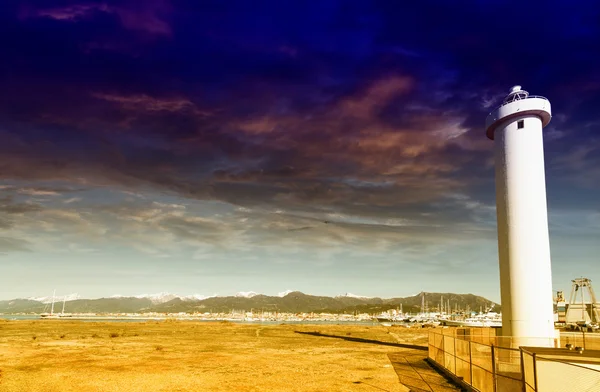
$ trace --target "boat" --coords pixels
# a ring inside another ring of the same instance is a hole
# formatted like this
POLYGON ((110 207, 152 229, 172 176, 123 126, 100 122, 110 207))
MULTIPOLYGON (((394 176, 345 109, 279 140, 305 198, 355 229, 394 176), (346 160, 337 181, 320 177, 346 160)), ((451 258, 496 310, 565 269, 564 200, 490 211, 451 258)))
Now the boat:
POLYGON ((382 313, 374 317, 376 321, 381 322, 393 322, 391 323, 398 322, 404 322, 406 318, 404 315, 400 314, 391 314, 387 312, 382 312, 382 313))
POLYGON ((50 313, 45 312, 40 314, 40 318, 45 319, 55 319, 67 317, 71 317, 71 315, 69 314, 65 314, 64 311, 65 311, 66 297, 67 296, 63 297, 63 305, 61 313, 56 314, 54 313, 55 295, 56 290, 54 290, 52 300, 51 310, 50 313))
POLYGON ((58 318, 58 315, 54 314, 55 293, 57 291, 55 290, 54 289, 52 300, 51 310, 50 313, 42 313, 41 312, 40 317, 46 319, 54 318, 58 318))
POLYGON ((65 314, 65 309, 66 297, 67 296, 63 297, 63 305, 61 313, 58 316, 61 318, 68 317, 72 317, 72 315, 70 314, 65 314))
POLYGON ((440 325, 441 323, 438 319, 439 313, 434 313, 427 311, 425 300, 424 291, 421 294, 421 311, 417 314, 404 313, 402 309, 402 303, 399 310, 389 310, 374 317, 375 320, 385 326, 390 326, 395 325, 411 327, 412 326, 419 326, 423 327, 440 325))
POLYGON ((385 326, 402 325, 406 324, 407 320, 407 314, 403 313, 402 304, 400 304, 400 309, 394 309, 383 312, 373 317, 373 320, 378 322, 385 326))
POLYGON ((501 315, 497 313, 493 312, 489 312, 485 313, 481 313, 474 316, 458 319, 445 319, 441 321, 441 324, 445 326, 473 327, 502 327, 502 322, 501 315))

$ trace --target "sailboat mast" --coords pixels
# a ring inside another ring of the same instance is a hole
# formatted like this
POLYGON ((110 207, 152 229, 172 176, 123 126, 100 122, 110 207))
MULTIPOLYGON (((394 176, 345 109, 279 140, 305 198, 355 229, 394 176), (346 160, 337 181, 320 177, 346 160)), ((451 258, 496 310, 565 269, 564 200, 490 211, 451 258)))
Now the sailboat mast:
POLYGON ((54 308, 55 296, 55 291, 57 290, 54 290, 52 300, 51 313, 50 313, 52 316, 54 308))

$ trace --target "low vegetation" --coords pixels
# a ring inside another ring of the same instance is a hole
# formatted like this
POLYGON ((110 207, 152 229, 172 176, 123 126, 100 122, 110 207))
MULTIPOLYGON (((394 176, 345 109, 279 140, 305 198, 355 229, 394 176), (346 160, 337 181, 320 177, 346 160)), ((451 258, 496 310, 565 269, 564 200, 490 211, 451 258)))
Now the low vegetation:
MULTIPOLYGON (((0 324, 0 392, 17 392, 100 391, 107 392, 128 391, 334 391, 371 390, 404 391, 388 355, 408 350, 398 345, 426 345, 427 339, 426 330, 375 326, 309 325, 274 325, 188 322, 104 323, 55 320, 13 321, 0 324)), ((427 351, 412 350, 424 357, 427 351)))

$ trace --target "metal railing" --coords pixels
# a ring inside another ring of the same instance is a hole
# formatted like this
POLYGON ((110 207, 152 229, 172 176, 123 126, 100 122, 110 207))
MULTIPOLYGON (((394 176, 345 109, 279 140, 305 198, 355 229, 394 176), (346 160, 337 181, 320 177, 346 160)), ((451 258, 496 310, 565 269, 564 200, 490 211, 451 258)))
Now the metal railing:
POLYGON ((490 112, 489 112, 488 116, 500 108, 506 105, 517 101, 526 100, 531 98, 535 98, 542 99, 548 101, 549 101, 546 97, 537 95, 529 95, 525 98, 517 98, 513 100, 505 102, 497 106, 490 112))
MULTIPOLYGON (((576 391, 587 392, 600 392, 600 354, 585 357, 585 361, 572 354, 564 355, 567 350, 558 348, 558 339, 553 344, 544 338, 539 341, 545 350, 555 350, 553 355, 542 355, 527 348, 515 348, 516 341, 511 338, 475 332, 467 334, 456 330, 449 330, 446 334, 436 331, 430 331, 428 343, 428 358, 449 373, 459 382, 470 386, 473 390, 483 392, 519 391, 532 392, 576 391), (496 345, 499 341, 503 345, 496 345), (577 377, 571 381, 571 377, 577 377)), ((560 345, 564 348, 566 340, 570 340, 572 346, 576 340, 582 343, 577 346, 582 347, 583 341, 589 347, 600 343, 600 334, 588 336, 578 333, 561 335, 560 345)), ((537 340, 528 338, 527 343, 536 344, 537 340)))
POLYGON ((600 391, 600 357, 591 358, 588 356, 585 362, 577 363, 577 358, 568 360, 567 358, 547 355, 542 354, 531 351, 527 348, 521 348, 521 358, 523 378, 523 390, 526 392, 561 392, 565 391, 582 392, 595 392, 600 391))
POLYGON ((429 358, 445 369, 462 382, 481 392, 520 391, 523 384, 521 369, 521 358, 519 349, 507 348, 477 342, 474 340, 492 338, 479 335, 473 335, 467 340, 462 337, 446 335, 432 331, 429 335, 429 358))
MULTIPOLYGON (((526 345, 547 347, 564 348, 569 344, 573 347, 582 347, 588 350, 600 350, 600 332, 585 332, 579 331, 577 332, 560 332, 560 339, 550 338, 526 338, 526 345)), ((439 333, 450 334, 460 339, 472 341, 480 343, 502 347, 518 347, 517 341, 522 341, 513 337, 505 336, 496 336, 494 328, 450 328, 442 329, 439 333)))
POLYGON ((560 345, 564 348, 568 343, 574 347, 582 347, 587 350, 600 350, 600 333, 596 332, 562 332, 560 336, 560 345))

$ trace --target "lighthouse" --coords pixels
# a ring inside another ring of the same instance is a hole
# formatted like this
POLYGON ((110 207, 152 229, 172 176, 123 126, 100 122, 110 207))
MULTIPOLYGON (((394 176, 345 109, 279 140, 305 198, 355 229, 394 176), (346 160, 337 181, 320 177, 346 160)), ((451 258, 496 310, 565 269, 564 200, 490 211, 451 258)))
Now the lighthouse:
POLYGON ((514 86, 501 104, 489 114, 486 120, 486 134, 494 143, 498 242, 502 314, 502 336, 511 336, 517 345, 552 346, 555 335, 553 311, 551 264, 547 210, 543 142, 543 129, 551 121, 551 104, 545 97, 530 95, 519 86, 514 86))

